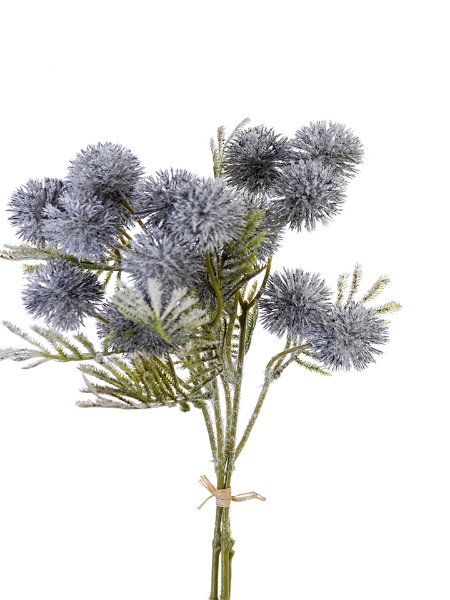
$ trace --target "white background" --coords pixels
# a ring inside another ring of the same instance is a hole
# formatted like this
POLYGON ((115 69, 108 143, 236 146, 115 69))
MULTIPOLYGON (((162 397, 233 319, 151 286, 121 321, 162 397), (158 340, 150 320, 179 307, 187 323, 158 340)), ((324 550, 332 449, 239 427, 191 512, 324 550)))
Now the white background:
MULTIPOLYGON (((347 124, 365 144, 366 157, 359 176, 351 183, 344 211, 328 228, 287 236, 274 264, 320 272, 332 287, 340 273, 363 265, 363 293, 383 273, 393 280, 379 301, 400 300, 404 311, 391 316, 391 342, 370 369, 323 378, 293 367, 273 387, 235 473, 232 487, 235 493, 255 490, 268 498, 231 507, 235 551, 232 600, 288 598, 307 600, 447 600, 450 596, 450 426, 448 367, 448 105, 444 2, 395 2, 233 2, 78 2, 4 2, 1 16, 1 121, 0 242, 17 243, 5 209, 12 192, 30 178, 64 177, 70 159, 89 144, 108 141, 130 147, 151 174, 160 168, 183 167, 202 175, 212 175, 209 140, 221 123, 230 131, 245 116, 290 137, 308 122, 325 119, 347 124)), ((201 413, 162 409, 153 411, 83 410, 75 406, 83 380, 74 365, 47 364, 26 372, 15 362, 0 363, 0 597, 9 600, 125 600, 207 599, 214 509, 212 500, 198 513, 205 491, 197 482, 202 473, 214 477, 201 413)), ((249 356, 241 425, 245 424, 260 387, 265 363, 280 347, 280 341, 259 331, 249 356)), ((1 262, 0 316, 25 328, 32 322, 21 306, 21 264, 1 262)), ((2 327, 0 346, 24 345, 2 327)))

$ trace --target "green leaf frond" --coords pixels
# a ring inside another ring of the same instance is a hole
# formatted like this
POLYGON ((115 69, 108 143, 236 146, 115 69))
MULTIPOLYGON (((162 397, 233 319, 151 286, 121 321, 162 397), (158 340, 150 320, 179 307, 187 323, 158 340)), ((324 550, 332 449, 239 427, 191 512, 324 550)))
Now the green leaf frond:
POLYGON ((213 157, 213 163, 214 177, 220 177, 222 174, 222 166, 225 148, 234 138, 236 134, 250 122, 250 118, 246 118, 237 125, 228 138, 226 136, 225 128, 223 125, 218 127, 217 134, 217 146, 214 139, 211 137, 210 144, 211 150, 213 157))
POLYGON ((361 299, 359 300, 358 304, 363 304, 368 301, 372 300, 378 296, 382 291, 390 282, 390 278, 386 276, 380 276, 377 280, 361 299))
POLYGON ((259 266, 257 252, 260 246, 266 238, 266 232, 257 232, 257 231, 265 212, 253 208, 245 217, 242 230, 238 238, 226 246, 222 254, 219 258, 219 262, 215 270, 218 275, 218 279, 220 283, 222 296, 224 300, 229 302, 234 297, 235 293, 239 290, 249 281, 264 270, 265 266, 259 266))
POLYGON ((245 344, 244 342, 245 355, 249 351, 253 335, 254 330, 258 319, 258 307, 256 303, 248 312, 247 319, 247 327, 245 333, 245 344))
POLYGON ((26 260, 50 260, 62 257, 60 253, 54 246, 44 246, 39 248, 28 244, 21 244, 20 246, 12 245, 5 245, 4 249, 0 250, 0 258, 7 260, 17 261, 26 260))
POLYGON ((399 311, 402 309, 402 305, 400 303, 393 301, 386 303, 385 304, 378 307, 376 307, 376 311, 380 314, 390 313, 399 311))
POLYGON ((126 318, 147 328, 167 342, 178 346, 188 342, 194 334, 197 338, 202 337, 202 327, 207 324, 208 320, 207 312, 199 307, 197 298, 185 288, 174 289, 167 305, 163 306, 162 299, 163 291, 159 282, 155 279, 148 279, 148 290, 151 306, 146 301, 143 295, 138 291, 121 282, 113 299, 119 310, 126 318))
POLYGON ((348 285, 348 279, 349 275, 348 273, 344 273, 339 276, 337 286, 337 293, 336 304, 338 305, 342 303, 343 301, 344 295, 348 285))
POLYGON ((192 380, 182 381, 175 371, 170 357, 166 357, 166 362, 158 357, 139 352, 125 359, 116 356, 105 358, 100 366, 88 364, 79 365, 79 369, 83 374, 86 387, 80 391, 94 395, 95 400, 81 401, 77 402, 78 406, 86 407, 97 406, 123 408, 153 408, 165 406, 172 407, 178 406, 181 410, 185 411, 189 409, 189 402, 196 406, 201 406, 210 396, 203 391, 204 381, 195 386, 192 380), (88 377, 98 380, 94 383, 88 377))
POLYGON ((357 263, 353 272, 352 279, 346 305, 347 307, 353 299, 357 291, 358 291, 362 275, 362 270, 361 266, 357 263))
POLYGON ((324 376, 332 376, 332 373, 320 365, 307 361, 301 359, 297 357, 294 360, 297 364, 303 367, 308 371, 320 374, 324 376))
MULTIPOLYGON (((37 349, 19 348, 21 349, 9 348, 0 350, 0 360, 10 359, 19 362, 29 360, 34 358, 38 360, 22 368, 26 369, 31 368, 52 360, 60 362, 67 362, 93 360, 97 361, 102 360, 103 354, 96 351, 94 345, 84 334, 80 333, 73 337, 83 346, 80 348, 68 338, 55 329, 49 329, 36 325, 34 325, 29 328, 47 343, 45 344, 31 337, 28 333, 24 332, 18 327, 4 320, 3 325, 7 327, 11 332, 20 337, 37 349)), ((112 354, 106 350, 105 354, 112 354)))
MULTIPOLYGON (((117 263, 111 264, 105 259, 98 262, 84 260, 80 261, 77 257, 68 254, 62 253, 54 246, 47 245, 40 247, 33 246, 28 244, 23 244, 19 246, 5 245, 4 249, 0 250, 0 258, 13 261, 36 260, 48 260, 63 259, 71 264, 85 268, 89 270, 101 272, 106 271, 118 271, 120 268, 117 263)), ((33 270, 36 266, 31 265, 28 269, 33 270)))

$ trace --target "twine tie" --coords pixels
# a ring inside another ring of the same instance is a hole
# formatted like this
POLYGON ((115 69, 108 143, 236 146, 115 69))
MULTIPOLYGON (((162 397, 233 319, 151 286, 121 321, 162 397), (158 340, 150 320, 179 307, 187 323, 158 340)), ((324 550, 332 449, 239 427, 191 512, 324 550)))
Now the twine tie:
POLYGON ((199 511, 210 498, 215 497, 216 499, 216 506, 223 507, 225 508, 230 506, 231 501, 240 502, 253 499, 257 499, 261 501, 266 501, 266 498, 255 492, 250 492, 239 494, 235 496, 231 496, 231 488, 227 488, 219 490, 210 482, 206 475, 200 477, 199 483, 205 487, 211 494, 198 508, 199 511))

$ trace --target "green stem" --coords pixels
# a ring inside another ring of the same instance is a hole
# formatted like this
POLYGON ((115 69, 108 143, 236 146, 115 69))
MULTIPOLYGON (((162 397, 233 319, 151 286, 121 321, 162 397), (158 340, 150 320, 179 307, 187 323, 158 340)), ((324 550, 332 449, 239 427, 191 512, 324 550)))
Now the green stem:
POLYGON ((206 426, 211 448, 214 463, 216 472, 219 467, 219 463, 217 451, 217 447, 212 420, 206 405, 201 408, 206 426))
POLYGON ((206 253, 206 261, 208 272, 211 282, 213 286, 217 301, 217 311, 215 316, 213 320, 207 325, 212 329, 219 321, 221 317, 222 311, 223 301, 221 292, 219 284, 215 276, 209 253, 206 253))
POLYGON ((224 465, 224 447, 223 430, 223 426, 220 403, 220 398, 218 385, 217 378, 214 378, 212 383, 214 392, 213 399, 213 407, 216 427, 217 443, 217 448, 218 464, 223 471, 224 465))
POLYGON ((211 587, 209 600, 219 600, 218 593, 219 589, 219 569, 221 546, 221 525, 223 508, 216 506, 216 512, 214 534, 212 545, 212 559, 211 582, 211 587))
POLYGON ((251 309, 255 303, 257 303, 261 297, 265 289, 270 273, 272 261, 272 257, 269 257, 266 267, 266 269, 262 284, 258 292, 248 306, 248 309, 251 309))
POLYGON ((245 430, 241 439, 237 447, 234 460, 236 460, 240 454, 247 441, 251 431, 257 419, 271 383, 272 383, 274 370, 271 368, 275 363, 279 364, 280 359, 282 359, 286 356, 295 352, 300 352, 307 348, 310 345, 306 344, 286 349, 274 356, 268 363, 265 370, 265 375, 263 385, 256 405, 245 430))

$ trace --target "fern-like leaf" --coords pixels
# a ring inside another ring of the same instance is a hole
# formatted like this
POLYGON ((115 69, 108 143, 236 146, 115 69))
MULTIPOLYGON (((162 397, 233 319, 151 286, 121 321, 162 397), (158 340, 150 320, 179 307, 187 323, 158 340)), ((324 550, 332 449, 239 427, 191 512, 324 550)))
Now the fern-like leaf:
POLYGON ((348 284, 347 282, 349 275, 348 273, 344 273, 339 276, 337 286, 337 293, 336 304, 338 305, 342 303, 346 289, 348 284))
POLYGON ((385 304, 378 307, 376 307, 376 311, 380 314, 390 313, 399 311, 403 308, 402 307, 398 302, 392 301, 391 302, 385 303, 385 304))
POLYGON ((362 270, 361 266, 357 263, 353 272, 351 284, 349 294, 347 299, 346 306, 348 306, 353 299, 355 295, 358 290, 362 275, 362 270))
POLYGON ((380 276, 377 280, 373 285, 359 301, 358 304, 362 304, 377 297, 385 287, 389 284, 390 280, 387 276, 380 276))

